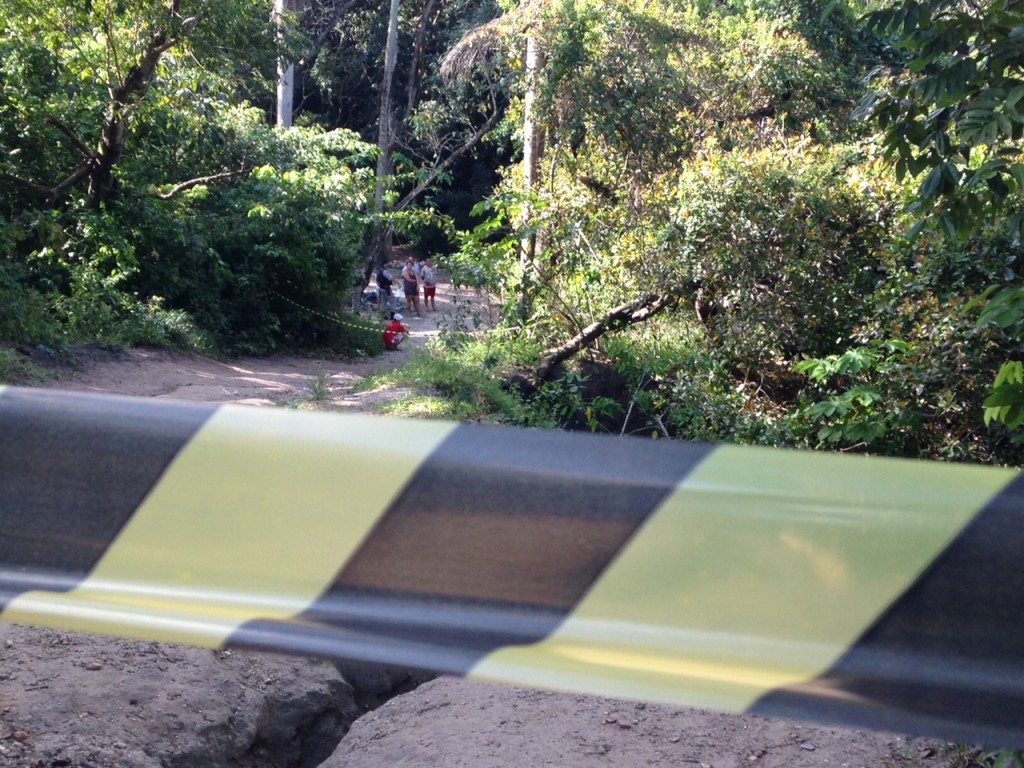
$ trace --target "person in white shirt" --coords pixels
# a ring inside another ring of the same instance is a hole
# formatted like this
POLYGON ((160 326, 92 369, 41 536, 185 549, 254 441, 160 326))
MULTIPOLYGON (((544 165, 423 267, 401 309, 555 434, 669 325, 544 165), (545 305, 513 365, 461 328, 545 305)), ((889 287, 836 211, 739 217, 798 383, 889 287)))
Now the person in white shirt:
POLYGON ((436 311, 436 287, 435 276, 430 257, 426 257, 420 269, 420 275, 423 285, 424 310, 436 311))

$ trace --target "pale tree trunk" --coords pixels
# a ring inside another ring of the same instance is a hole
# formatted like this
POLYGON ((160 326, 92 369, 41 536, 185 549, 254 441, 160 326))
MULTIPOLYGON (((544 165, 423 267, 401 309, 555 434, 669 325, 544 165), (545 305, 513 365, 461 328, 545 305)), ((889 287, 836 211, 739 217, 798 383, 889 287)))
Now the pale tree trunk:
POLYGON ((385 65, 381 88, 378 137, 377 145, 378 151, 374 205, 374 212, 378 217, 378 221, 374 225, 367 251, 367 258, 364 270, 364 283, 368 281, 376 266, 384 261, 384 252, 389 248, 392 233, 390 228, 385 229, 380 218, 384 212, 384 194, 387 181, 391 174, 391 151, 393 132, 393 106, 392 87, 397 59, 400 0, 391 0, 385 56, 385 65))
MULTIPOLYGON (((276 124, 279 128, 292 128, 294 88, 294 64, 279 57, 277 64, 278 83, 277 81, 276 124)), ((274 17, 278 25, 283 26, 286 13, 294 11, 294 0, 275 0, 274 17)))
POLYGON ((397 58, 400 0, 391 0, 385 59, 385 69, 381 87, 378 139, 378 153, 376 173, 375 212, 379 214, 383 213, 385 184, 391 172, 391 147, 393 132, 393 108, 392 87, 397 58))
MULTIPOLYGON (((524 147, 523 168, 524 190, 528 195, 535 190, 544 146, 544 130, 537 122, 536 109, 537 93, 539 74, 545 64, 545 57, 534 34, 527 36, 527 45, 525 65, 526 89, 524 109, 524 147)), ((523 238, 520 244, 520 301, 524 312, 528 311, 530 300, 533 266, 537 248, 537 237, 534 232, 523 238)), ((521 223, 524 227, 529 225, 532 212, 528 204, 521 223)))
POLYGON ((295 68, 293 64, 280 60, 278 64, 277 109, 276 125, 280 128, 292 128, 294 82, 294 76, 295 68))

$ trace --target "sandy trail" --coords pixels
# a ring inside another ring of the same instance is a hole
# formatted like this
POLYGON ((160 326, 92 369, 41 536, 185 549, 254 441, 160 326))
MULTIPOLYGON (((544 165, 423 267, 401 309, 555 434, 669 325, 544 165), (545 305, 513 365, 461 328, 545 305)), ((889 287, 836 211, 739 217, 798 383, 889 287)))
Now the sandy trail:
MULTIPOLYGON (((332 406, 360 411, 372 411, 379 402, 403 398, 408 393, 400 389, 354 392, 355 387, 368 377, 401 367, 415 350, 422 349, 445 328, 458 324, 470 330, 494 323, 495 317, 486 294, 456 290, 445 277, 438 284, 436 312, 423 312, 420 319, 411 311, 402 310, 403 322, 410 330, 410 337, 400 350, 385 352, 382 356, 354 361, 290 355, 278 355, 260 358, 250 357, 222 360, 158 349, 140 349, 86 352, 81 359, 82 370, 46 385, 59 389, 192 401, 268 406, 303 403, 314 398, 314 389, 321 383, 327 394, 319 399, 329 401, 332 406)), ((361 319, 368 322, 370 314, 363 313, 361 319)))

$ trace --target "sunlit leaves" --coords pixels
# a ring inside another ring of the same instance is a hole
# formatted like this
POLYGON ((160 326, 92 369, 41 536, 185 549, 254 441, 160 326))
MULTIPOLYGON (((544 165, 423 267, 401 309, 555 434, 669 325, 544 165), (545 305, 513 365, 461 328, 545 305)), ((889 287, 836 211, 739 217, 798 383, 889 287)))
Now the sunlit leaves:
POLYGON ((996 215, 996 207, 1021 190, 1021 174, 1013 170, 1021 158, 1024 129, 1024 44, 1024 9, 1019 4, 997 0, 971 10, 956 0, 908 0, 869 15, 867 29, 890 37, 902 65, 890 77, 879 79, 876 90, 861 103, 858 115, 873 118, 882 131, 882 141, 899 177, 925 175, 917 188, 918 214, 933 216, 947 234, 959 236, 975 231, 981 222, 996 215))
POLYGON ((1010 428, 1016 428, 1024 424, 1024 364, 1018 361, 1010 361, 1002 365, 995 379, 991 393, 984 401, 984 419, 986 426, 993 421, 1001 422, 1010 428))

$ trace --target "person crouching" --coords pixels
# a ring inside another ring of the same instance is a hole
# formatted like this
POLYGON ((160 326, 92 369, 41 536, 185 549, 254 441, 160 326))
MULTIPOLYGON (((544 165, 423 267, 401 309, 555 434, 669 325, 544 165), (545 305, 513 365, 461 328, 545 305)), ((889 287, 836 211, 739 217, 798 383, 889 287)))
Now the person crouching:
POLYGON ((407 336, 410 331, 401 323, 403 316, 399 313, 392 313, 390 321, 383 332, 382 337, 385 349, 391 351, 398 350, 401 344, 407 336))

